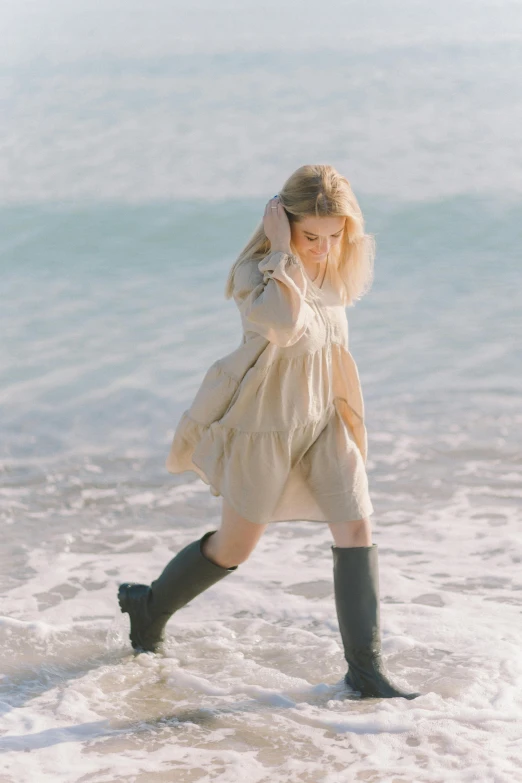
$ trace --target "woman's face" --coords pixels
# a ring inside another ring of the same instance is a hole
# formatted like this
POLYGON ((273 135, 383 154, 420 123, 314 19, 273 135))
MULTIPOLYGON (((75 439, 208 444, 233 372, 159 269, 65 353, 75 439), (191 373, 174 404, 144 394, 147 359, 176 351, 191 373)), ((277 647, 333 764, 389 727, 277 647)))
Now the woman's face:
POLYGON ((345 217, 324 217, 307 216, 291 224, 291 241, 295 250, 302 260, 317 264, 326 263, 328 255, 341 241, 346 219, 345 217))

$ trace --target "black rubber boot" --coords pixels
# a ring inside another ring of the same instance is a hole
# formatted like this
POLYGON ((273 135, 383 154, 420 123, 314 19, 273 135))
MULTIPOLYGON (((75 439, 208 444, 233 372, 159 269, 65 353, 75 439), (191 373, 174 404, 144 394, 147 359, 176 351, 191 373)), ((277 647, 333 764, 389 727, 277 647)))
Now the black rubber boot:
POLYGON ((164 639, 164 629, 171 615, 209 587, 237 569, 238 565, 225 569, 203 555, 202 548, 203 542, 216 531, 208 531, 202 538, 192 542, 179 552, 167 565, 159 577, 150 586, 136 583, 124 583, 119 586, 118 599, 122 613, 128 613, 130 618, 130 639, 133 649, 141 651, 154 652, 164 639))
POLYGON ((362 697, 403 697, 411 700, 422 694, 415 692, 406 692, 394 685, 388 678, 381 655, 378 562, 377 544, 367 547, 355 547, 343 548, 332 546, 334 566, 334 587, 336 608, 348 671, 345 677, 346 684, 354 690, 360 692, 362 697))

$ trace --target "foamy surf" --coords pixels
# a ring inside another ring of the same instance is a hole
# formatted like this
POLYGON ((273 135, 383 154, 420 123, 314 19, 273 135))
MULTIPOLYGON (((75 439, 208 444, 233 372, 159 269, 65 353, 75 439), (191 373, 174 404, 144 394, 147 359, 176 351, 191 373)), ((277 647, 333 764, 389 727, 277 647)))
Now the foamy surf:
POLYGON ((337 2, 313 22, 290 4, 232 4, 227 25, 220 4, 155 2, 127 14, 107 0, 102 15, 93 3, 9 5, 1 55, 5 110, 1 116, 6 164, 0 173, 0 525, 0 783, 420 783, 514 783, 522 780, 521 524, 520 225, 520 123, 517 113, 520 3, 485 3, 463 4, 384 3, 353 6, 337 2), (115 593, 121 580, 151 581, 178 550, 219 523, 219 502, 195 476, 169 476, 163 466, 174 428, 211 362, 238 346, 240 322, 234 305, 222 298, 227 271, 261 215, 261 206, 296 166, 319 159, 333 163, 351 180, 377 244, 376 279, 370 294, 348 311, 351 349, 361 374, 369 435, 368 470, 380 564, 382 641, 387 668, 398 683, 423 693, 418 699, 362 700, 348 691, 334 603, 329 530, 298 522, 270 527, 247 563, 172 617, 162 654, 134 656, 115 593), (272 30, 275 10, 287 24, 272 30))

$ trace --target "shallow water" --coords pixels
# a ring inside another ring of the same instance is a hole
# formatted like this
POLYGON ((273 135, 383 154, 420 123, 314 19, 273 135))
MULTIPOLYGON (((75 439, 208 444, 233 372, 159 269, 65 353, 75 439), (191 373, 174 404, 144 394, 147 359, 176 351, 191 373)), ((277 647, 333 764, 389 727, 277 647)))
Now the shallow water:
MULTIPOLYGON (((220 29, 210 11, 199 32, 188 11, 177 57, 168 7, 158 3, 139 37, 140 11, 127 20, 115 1, 107 6, 106 24, 85 5, 83 18, 92 35, 81 37, 79 18, 57 3, 63 26, 33 41, 32 60, 21 31, 2 54, 9 166, 1 170, 0 247, 0 519, 2 523, 0 649, 0 781, 135 781, 317 783, 510 783, 522 779, 521 536, 522 463, 520 250, 521 158, 513 132, 520 107, 514 74, 522 52, 515 32, 519 4, 502 3, 503 16, 479 2, 471 31, 465 25, 469 4, 443 5, 430 27, 425 3, 398 3, 374 25, 359 3, 360 38, 347 22, 334 41, 324 13, 315 30, 324 55, 313 72, 333 74, 325 98, 302 91, 311 78, 309 22, 299 21, 290 51, 282 37, 247 47, 248 16, 234 4, 239 27, 220 29), (343 660, 333 598, 330 532, 321 524, 294 522, 270 526, 247 563, 184 608, 171 620, 165 654, 133 656, 115 596, 120 580, 150 581, 177 550, 219 524, 220 502, 194 474, 170 476, 163 466, 176 422, 190 402, 209 364, 240 344, 240 320, 234 304, 222 298, 227 271, 285 174, 307 159, 334 161, 352 180, 378 247, 374 288, 348 313, 351 349, 359 367, 366 405, 374 538, 379 547, 383 652, 395 680, 423 693, 419 700, 356 700, 343 687, 343 660), (323 107, 319 145, 309 125, 323 107), (386 23, 405 33, 386 46, 386 23), (337 127, 325 123, 330 110, 340 113, 337 127), (137 55, 129 50, 133 40, 143 43, 137 55), (198 35, 208 44, 198 54, 198 35)), ((40 8, 24 35, 50 19, 40 8)))

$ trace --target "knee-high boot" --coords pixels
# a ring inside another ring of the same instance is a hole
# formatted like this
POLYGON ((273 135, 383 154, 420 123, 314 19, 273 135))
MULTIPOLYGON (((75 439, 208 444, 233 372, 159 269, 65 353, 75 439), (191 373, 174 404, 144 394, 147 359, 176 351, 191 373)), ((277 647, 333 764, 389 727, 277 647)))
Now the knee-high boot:
POLYGON ((237 569, 238 566, 224 568, 209 560, 202 552, 203 542, 216 531, 209 531, 199 539, 190 543, 169 562, 161 574, 150 586, 136 583, 124 583, 119 586, 118 599, 122 613, 128 613, 130 618, 130 638, 132 646, 135 650, 154 652, 164 639, 164 629, 171 615, 209 587, 237 569))
POLYGON ((381 656, 378 564, 377 544, 367 547, 342 547, 332 546, 333 557, 335 602, 341 636, 348 668, 345 678, 346 684, 355 691, 359 691, 363 697, 401 697, 412 699, 422 694, 401 690, 389 680, 381 656))

